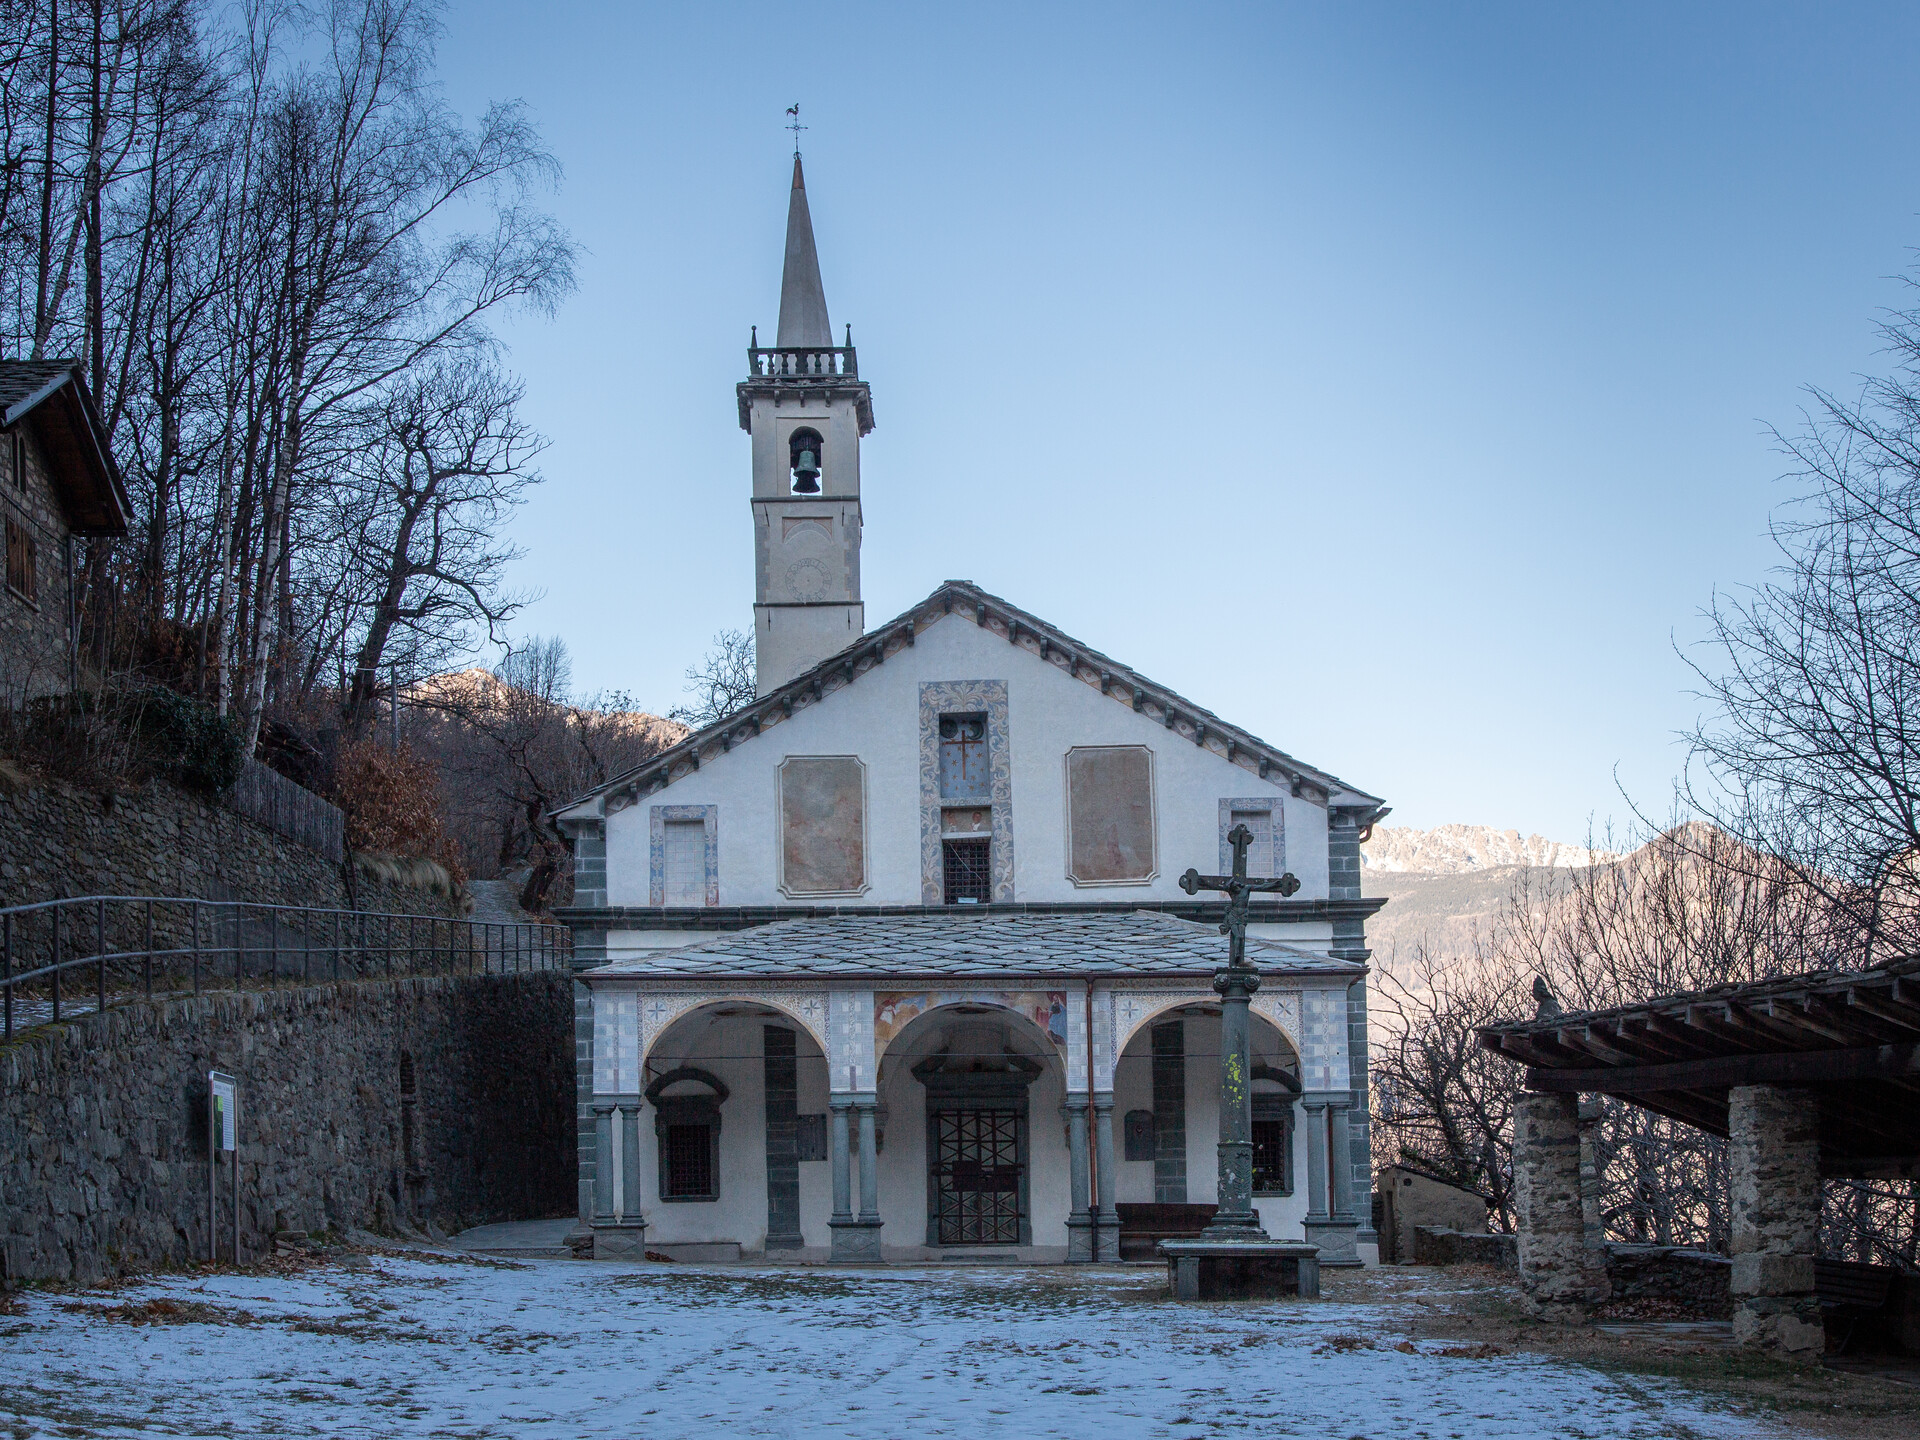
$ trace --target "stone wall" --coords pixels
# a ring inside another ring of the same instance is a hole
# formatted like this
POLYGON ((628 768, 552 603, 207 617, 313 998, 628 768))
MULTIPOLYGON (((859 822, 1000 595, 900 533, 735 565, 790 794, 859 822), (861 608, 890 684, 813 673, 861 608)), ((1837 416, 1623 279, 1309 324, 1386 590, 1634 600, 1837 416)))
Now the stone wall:
POLYGON ((56 780, 25 776, 9 768, 0 771, 0 907, 92 894, 238 899, 262 903, 450 916, 462 914, 458 900, 444 894, 356 874, 351 895, 345 868, 223 806, 156 779, 134 790, 103 793, 56 780))
MULTIPOLYGON (((0 1056, 0 1282, 97 1277, 176 1265, 206 1255, 208 1170, 205 1133, 208 1069, 224 1069, 238 1079, 242 1258, 261 1255, 276 1229, 387 1228, 406 1216, 443 1226, 569 1213, 573 1210, 572 986, 565 971, 214 994, 110 1009, 102 1016, 27 1031, 0 1056)), ((230 1212, 222 1201, 222 1251, 230 1212)))
POLYGON ((1614 1302, 1668 1301, 1703 1319, 1728 1319, 1733 1311, 1729 1285, 1732 1269, 1731 1258, 1710 1252, 1670 1246, 1609 1244, 1606 1248, 1611 1297, 1614 1302))
POLYGON ((1511 1234, 1471 1233, 1424 1225, 1413 1227, 1413 1264, 1443 1266, 1461 1264, 1481 1264, 1511 1270, 1518 1270, 1517 1236, 1511 1234))

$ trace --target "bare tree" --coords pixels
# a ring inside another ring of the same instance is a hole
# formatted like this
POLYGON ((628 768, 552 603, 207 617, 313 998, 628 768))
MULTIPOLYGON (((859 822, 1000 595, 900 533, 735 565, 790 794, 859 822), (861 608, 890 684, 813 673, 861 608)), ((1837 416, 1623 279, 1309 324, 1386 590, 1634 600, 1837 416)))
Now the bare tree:
POLYGON ((692 697, 688 703, 671 709, 668 717, 692 728, 701 728, 725 718, 754 699, 757 692, 755 645, 753 633, 742 630, 724 630, 714 637, 713 646, 698 664, 687 667, 685 692, 692 697))
POLYGON ((1709 652, 1693 662, 1712 708, 1690 735, 1695 760, 1688 794, 1698 809, 1767 858, 1789 867, 1835 914, 1825 961, 1868 960, 1888 949, 1911 950, 1920 940, 1913 857, 1920 854, 1920 308, 1894 313, 1881 327, 1892 365, 1851 399, 1818 390, 1800 433, 1779 439, 1794 461, 1798 498, 1781 512, 1773 531, 1781 561, 1773 579, 1743 594, 1718 597, 1709 613, 1714 633, 1709 652))

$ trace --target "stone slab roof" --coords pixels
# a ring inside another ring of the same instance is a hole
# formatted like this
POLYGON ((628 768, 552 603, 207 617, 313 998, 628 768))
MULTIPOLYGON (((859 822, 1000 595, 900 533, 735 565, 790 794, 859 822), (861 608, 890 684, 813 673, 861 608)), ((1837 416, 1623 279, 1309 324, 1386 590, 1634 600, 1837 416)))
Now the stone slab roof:
POLYGON ((0 427, 11 428, 32 415, 49 462, 49 480, 74 530, 84 535, 124 535, 133 509, 106 441, 104 427, 85 384, 77 360, 0 360, 0 427))
MULTIPOLYGON (((645 952, 584 973, 590 979, 623 975, 775 978, 865 976, 976 977, 1022 974, 1210 974, 1228 962, 1228 942, 1217 926, 1191 922, 1149 911, 1093 915, 958 913, 900 916, 851 916, 781 921, 676 948, 645 952)), ((1365 965, 1250 936, 1247 958, 1264 973, 1365 974, 1365 965)))

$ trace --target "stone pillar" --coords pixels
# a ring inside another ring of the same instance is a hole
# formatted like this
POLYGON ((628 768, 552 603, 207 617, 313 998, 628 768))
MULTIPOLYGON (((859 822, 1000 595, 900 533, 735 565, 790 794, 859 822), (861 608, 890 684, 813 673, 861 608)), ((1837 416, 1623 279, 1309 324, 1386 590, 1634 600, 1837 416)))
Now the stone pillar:
POLYGON ((1816 1298, 1814 1270, 1821 1198, 1817 1099, 1811 1091, 1767 1086, 1738 1086, 1729 1091, 1733 1327, 1736 1340, 1790 1360, 1817 1362, 1824 1351, 1824 1331, 1816 1298))
POLYGON ((857 1222, 852 1210, 850 1117, 853 1101, 849 1094, 833 1094, 829 1096, 830 1116, 830 1163, 833 1207, 830 1219, 830 1258, 836 1261, 848 1259, 845 1237, 857 1222))
POLYGON ((594 1227, 615 1223, 614 1190, 615 1171, 614 1160, 614 1135, 616 1104, 609 1096, 594 1099, 592 1105, 595 1127, 595 1162, 593 1188, 594 1200, 591 1220, 594 1227))
POLYGON ((1309 1211, 1302 1224, 1306 1241, 1320 1247, 1320 1267, 1351 1268, 1363 1264, 1356 1242, 1357 1218, 1353 1212, 1352 1168, 1348 1142, 1350 1133, 1346 1118, 1351 1091, 1328 1091, 1304 1095, 1301 1104, 1305 1111, 1309 1145, 1309 1211))
POLYGON ((1117 1182, 1113 1127, 1114 1098, 1111 1091, 1095 1091, 1092 1101, 1095 1118, 1095 1158, 1097 1165, 1098 1201, 1095 1229, 1095 1258, 1097 1263, 1119 1263, 1120 1222, 1115 1202, 1117 1182))
POLYGON ((638 1096, 622 1097, 618 1110, 622 1137, 621 1158, 622 1191, 618 1208, 623 1225, 643 1225, 640 1128, 642 1101, 638 1096))
POLYGON ((1250 1242, 1267 1239, 1252 1205, 1251 1058, 1249 1035, 1250 996, 1259 989, 1260 975, 1249 967, 1230 965, 1215 973, 1212 987, 1222 996, 1219 1069, 1216 1213, 1201 1237, 1207 1240, 1250 1242))
POLYGON ((1563 1094, 1525 1094, 1515 1101, 1513 1167, 1518 1227, 1518 1257, 1525 1306, 1539 1318, 1558 1323, 1584 1322, 1589 1306, 1609 1294, 1603 1254, 1588 1245, 1582 1202, 1577 1097, 1563 1094))
POLYGON ((877 1158, 876 1103, 872 1098, 855 1102, 858 1125, 859 1190, 861 1205, 859 1219, 862 1224, 878 1226, 880 1222, 877 1199, 877 1158))
POLYGON ((1089 1099, 1085 1093, 1069 1093, 1062 1112, 1066 1124, 1070 1166, 1071 1211, 1068 1220, 1068 1264, 1092 1263, 1095 1255, 1094 1218, 1090 1210, 1091 1183, 1089 1144, 1089 1099))
POLYGON ((1601 1179, 1596 1142, 1598 1128, 1604 1116, 1603 1102, 1596 1097, 1581 1099, 1577 1110, 1579 1142, 1581 1201, 1583 1228, 1589 1248, 1598 1254, 1603 1254, 1606 1241, 1601 1198, 1601 1179))

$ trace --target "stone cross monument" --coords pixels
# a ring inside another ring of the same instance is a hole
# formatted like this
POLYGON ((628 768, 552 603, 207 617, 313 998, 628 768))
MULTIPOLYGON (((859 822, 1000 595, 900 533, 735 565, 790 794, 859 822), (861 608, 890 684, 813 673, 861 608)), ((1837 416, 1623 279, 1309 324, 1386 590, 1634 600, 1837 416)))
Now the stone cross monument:
POLYGON ((1166 1257, 1176 1299, 1256 1298, 1287 1294, 1318 1296, 1318 1246, 1274 1241, 1264 1232, 1252 1202, 1250 1000, 1260 983, 1259 973, 1246 962, 1245 941, 1250 895, 1258 892, 1297 893, 1301 883, 1290 872, 1274 879, 1249 879, 1245 869, 1252 833, 1243 825, 1234 827, 1226 837, 1234 855, 1231 875, 1202 875, 1190 868, 1178 881, 1189 896, 1204 890, 1224 891, 1229 899, 1221 929, 1229 938, 1229 963, 1215 974, 1213 984, 1222 1000, 1217 1209, 1212 1222, 1197 1241, 1163 1241, 1159 1248, 1166 1257))

